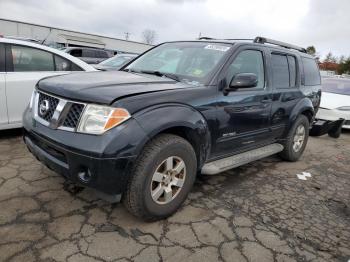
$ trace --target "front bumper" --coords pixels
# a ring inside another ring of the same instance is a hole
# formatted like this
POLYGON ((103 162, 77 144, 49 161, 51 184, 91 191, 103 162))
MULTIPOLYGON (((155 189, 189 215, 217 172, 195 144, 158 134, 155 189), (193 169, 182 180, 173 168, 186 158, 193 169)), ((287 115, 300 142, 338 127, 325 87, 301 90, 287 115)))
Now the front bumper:
POLYGON ((26 110, 23 117, 24 135, 24 141, 32 154, 49 168, 60 174, 66 178, 80 185, 92 188, 109 195, 116 195, 124 192, 134 162, 140 150, 139 146, 143 144, 143 140, 147 138, 145 134, 135 120, 131 119, 124 124, 108 131, 104 134, 99 136, 84 134, 49 128, 34 120, 30 110, 26 110))

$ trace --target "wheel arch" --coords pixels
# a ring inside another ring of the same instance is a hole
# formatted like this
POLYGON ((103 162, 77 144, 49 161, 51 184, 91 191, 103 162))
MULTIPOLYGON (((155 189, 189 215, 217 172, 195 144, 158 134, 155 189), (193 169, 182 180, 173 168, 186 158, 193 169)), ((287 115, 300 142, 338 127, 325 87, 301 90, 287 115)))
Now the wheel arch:
POLYGON ((308 119, 310 124, 312 123, 315 113, 315 111, 312 103, 310 99, 309 98, 305 98, 301 100, 295 105, 295 106, 292 111, 289 118, 289 122, 288 126, 291 127, 299 115, 305 115, 308 119))
POLYGON ((197 159, 197 167, 200 168, 204 163, 210 151, 211 144, 210 141, 210 133, 207 122, 202 114, 190 106, 182 105, 176 105, 172 104, 170 105, 164 105, 146 110, 135 115, 135 119, 144 130, 147 135, 147 141, 143 141, 141 145, 139 145, 139 153, 141 153, 145 145, 152 139, 158 135, 166 133, 180 136, 190 143, 194 149, 197 159))

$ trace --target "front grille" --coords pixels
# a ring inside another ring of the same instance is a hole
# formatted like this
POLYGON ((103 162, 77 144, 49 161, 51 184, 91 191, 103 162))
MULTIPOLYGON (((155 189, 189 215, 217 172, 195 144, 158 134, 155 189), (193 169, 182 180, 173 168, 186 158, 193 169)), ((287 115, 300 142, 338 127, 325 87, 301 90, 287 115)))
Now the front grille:
POLYGON ((59 99, 42 93, 39 94, 38 105, 38 113, 39 117, 43 119, 48 122, 50 122, 52 118, 57 106, 59 102, 59 99), (48 110, 40 110, 40 107, 44 105, 45 101, 47 101, 48 108, 46 109, 48 110))
POLYGON ((34 100, 38 102, 34 107, 34 116, 37 121, 44 125, 49 126, 53 129, 62 129, 68 131, 75 131, 79 124, 80 119, 85 107, 85 103, 76 102, 53 96, 43 93, 37 92, 34 100))
POLYGON ((350 120, 346 120, 344 123, 344 125, 350 125, 350 120))
POLYGON ((76 128, 81 115, 84 108, 84 104, 82 104, 74 103, 71 107, 63 123, 64 128, 65 127, 72 128, 76 128))

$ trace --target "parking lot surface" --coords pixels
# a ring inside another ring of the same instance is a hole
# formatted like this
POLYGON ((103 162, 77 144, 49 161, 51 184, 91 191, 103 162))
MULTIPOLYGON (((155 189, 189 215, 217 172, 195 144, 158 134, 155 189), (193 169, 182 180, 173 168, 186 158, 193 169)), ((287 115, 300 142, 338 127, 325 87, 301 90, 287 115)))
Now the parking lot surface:
POLYGON ((180 210, 167 220, 151 223, 145 223, 131 216, 121 204, 110 204, 97 198, 92 190, 76 188, 38 162, 26 149, 18 131, 0 132, 0 261, 9 261, 188 261, 349 261, 350 252, 350 132, 345 133, 338 139, 333 139, 326 136, 318 138, 311 138, 302 159, 295 163, 283 162, 277 157, 272 157, 229 171, 217 176, 203 176, 198 179, 188 199, 180 210))

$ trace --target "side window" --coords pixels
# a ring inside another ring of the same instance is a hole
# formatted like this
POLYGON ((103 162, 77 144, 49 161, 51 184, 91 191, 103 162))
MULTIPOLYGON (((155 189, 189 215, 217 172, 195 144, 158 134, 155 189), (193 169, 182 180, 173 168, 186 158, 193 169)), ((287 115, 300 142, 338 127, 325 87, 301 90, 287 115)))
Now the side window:
POLYGON ((79 66, 72 62, 60 56, 56 55, 55 56, 55 67, 56 71, 83 71, 79 66))
POLYGON ((288 64, 287 56, 285 55, 276 54, 272 54, 272 61, 273 81, 273 85, 277 88, 288 88, 290 85, 290 78, 288 64))
POLYGON ((45 51, 34 48, 16 45, 12 45, 11 47, 13 62, 13 68, 14 72, 19 72, 40 71, 54 71, 54 65, 53 54, 45 51))
POLYGON ((297 73, 296 66, 296 58, 293 56, 289 56, 288 54, 287 58, 288 57, 289 68, 290 80, 290 87, 295 87, 296 85, 296 78, 297 74, 295 73, 297 73))
POLYGON ((70 51, 70 55, 74 56, 75 57, 82 57, 82 50, 80 49, 74 49, 70 51))
POLYGON ((97 55, 95 51, 96 50, 84 49, 83 50, 83 57, 86 57, 95 58, 97 55))
POLYGON ((97 57, 102 58, 108 58, 108 56, 107 52, 103 51, 96 51, 97 53, 97 57))
POLYGON ((318 67, 315 60, 310 58, 307 58, 303 57, 302 60, 304 69, 305 83, 306 86, 320 85, 321 83, 320 75, 318 67))
POLYGON ((83 69, 74 63, 72 63, 71 66, 71 71, 83 71, 83 69))
POLYGON ((71 71, 71 62, 68 60, 57 55, 55 55, 55 67, 56 71, 71 71))
POLYGON ((226 83, 230 83, 230 82, 234 76, 240 73, 253 73, 257 75, 258 79, 258 83, 256 87, 257 88, 263 89, 264 87, 265 81, 264 68, 263 55, 261 51, 255 50, 245 50, 238 54, 238 56, 237 56, 229 67, 228 72, 226 78, 226 83))

